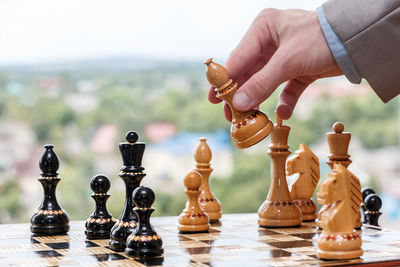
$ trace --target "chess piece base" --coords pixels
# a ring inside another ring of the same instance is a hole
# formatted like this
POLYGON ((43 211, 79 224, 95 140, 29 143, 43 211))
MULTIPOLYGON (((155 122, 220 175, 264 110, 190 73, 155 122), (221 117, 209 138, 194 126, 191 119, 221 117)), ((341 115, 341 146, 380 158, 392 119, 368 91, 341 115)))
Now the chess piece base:
POLYGON ((292 202, 274 202, 266 200, 261 206, 258 212, 259 217, 258 222, 259 226, 266 228, 271 227, 293 227, 301 225, 301 214, 299 208, 292 202))
POLYGON ((32 225, 31 228, 31 232, 36 235, 55 235, 66 234, 69 230, 69 225, 65 226, 52 226, 54 225, 49 226, 37 225, 32 225))
POLYGON ((296 227, 301 225, 301 220, 297 219, 284 219, 286 220, 278 219, 271 219, 259 218, 258 221, 259 226, 265 228, 270 228, 289 227, 296 227))
POLYGON ((246 148, 250 147, 264 139, 265 137, 269 135, 273 128, 273 123, 270 121, 268 121, 264 128, 263 128, 259 131, 253 135, 248 138, 244 140, 239 141, 234 139, 234 142, 235 144, 239 149, 246 148))
POLYGON ((31 221, 31 233, 38 235, 49 235, 64 234, 68 232, 70 228, 68 222, 69 224, 69 219, 66 214, 52 215, 45 215, 36 213, 32 216, 31 221))
POLYGON ((355 259, 361 257, 363 254, 363 250, 359 249, 360 250, 348 251, 325 251, 318 249, 317 252, 317 257, 321 259, 330 259, 334 260, 355 259))
POLYGON ((98 239, 106 239, 110 238, 110 230, 105 230, 101 231, 97 230, 98 231, 92 230, 86 230, 85 233, 86 237, 91 240, 98 239))
POLYGON ((219 220, 221 217, 221 212, 217 211, 219 212, 206 211, 205 209, 205 211, 208 215, 210 219, 210 222, 214 223, 219 221, 219 220))
POLYGON ((124 251, 126 247, 126 243, 125 241, 111 240, 109 242, 110 249, 117 252, 122 252, 124 251))
POLYGON ((178 229, 181 233, 201 233, 208 232, 210 227, 211 226, 207 223, 208 224, 189 225, 185 225, 179 224, 178 229))
POLYGON ((363 255, 363 250, 361 249, 362 241, 360 235, 355 231, 351 232, 341 233, 333 233, 329 234, 322 232, 318 239, 318 247, 317 256, 322 259, 353 259, 358 258, 363 255))
POLYGON ((316 206, 312 199, 295 199, 297 200, 293 200, 293 201, 300 210, 302 215, 301 214, 302 221, 306 222, 313 221, 317 218, 316 213, 316 206))
POLYGON ((125 252, 125 254, 131 257, 142 259, 154 258, 163 255, 165 249, 161 248, 161 244, 160 243, 159 248, 140 248, 140 245, 134 248, 131 248, 130 245, 126 247, 125 252))

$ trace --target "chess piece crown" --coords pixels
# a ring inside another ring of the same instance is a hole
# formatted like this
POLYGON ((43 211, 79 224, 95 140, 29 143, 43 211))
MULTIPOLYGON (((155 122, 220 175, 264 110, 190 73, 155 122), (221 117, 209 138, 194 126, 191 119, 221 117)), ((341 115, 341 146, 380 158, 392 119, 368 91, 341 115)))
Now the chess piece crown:
POLYGON ((351 134, 348 132, 344 132, 344 125, 339 122, 334 123, 332 128, 333 132, 326 133, 326 136, 329 147, 330 153, 328 156, 328 162, 327 160, 328 165, 332 168, 334 163, 340 163, 346 167, 352 162, 350 159, 350 155, 348 155, 348 149, 351 137, 351 134))
POLYGON ((259 142, 269 135, 272 130, 273 126, 272 122, 269 120, 267 115, 257 110, 253 110, 242 112, 235 109, 232 103, 233 96, 238 88, 238 84, 231 79, 226 69, 221 65, 212 61, 212 57, 204 62, 207 66, 206 76, 210 84, 216 88, 216 97, 225 101, 229 106, 232 112, 231 136, 235 144, 239 148, 247 148, 259 142))
POLYGON ((133 131, 129 131, 126 135, 127 142, 120 143, 119 146, 120 152, 124 165, 121 169, 121 171, 129 172, 130 171, 141 171, 145 169, 141 165, 144 152, 145 148, 145 143, 141 142, 137 142, 138 138, 138 134, 133 131))

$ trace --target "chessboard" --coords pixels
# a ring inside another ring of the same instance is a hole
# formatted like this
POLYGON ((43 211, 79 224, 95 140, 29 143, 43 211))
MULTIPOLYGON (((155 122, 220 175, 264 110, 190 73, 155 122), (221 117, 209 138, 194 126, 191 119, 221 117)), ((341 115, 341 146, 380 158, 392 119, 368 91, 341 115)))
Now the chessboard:
MULTIPOLYGON (((189 234, 179 234, 177 229, 178 217, 158 217, 152 218, 152 223, 156 230, 163 240, 163 246, 165 250, 163 260, 146 261, 146 265, 179 266, 336 266, 341 265, 400 266, 400 231, 385 229, 364 225, 362 229, 362 234, 364 255, 360 259, 352 260, 337 260, 331 261, 321 260, 316 257, 316 244, 319 231, 313 223, 303 223, 299 228, 281 228, 265 229, 257 226, 257 214, 231 214, 223 216, 221 222, 213 225, 209 233, 189 234)), ((124 252, 117 253, 108 248, 108 240, 87 240, 84 233, 84 221, 72 221, 69 235, 49 236, 31 236, 29 224, 6 224, 0 225, 0 266, 146 266, 126 256, 124 252)))

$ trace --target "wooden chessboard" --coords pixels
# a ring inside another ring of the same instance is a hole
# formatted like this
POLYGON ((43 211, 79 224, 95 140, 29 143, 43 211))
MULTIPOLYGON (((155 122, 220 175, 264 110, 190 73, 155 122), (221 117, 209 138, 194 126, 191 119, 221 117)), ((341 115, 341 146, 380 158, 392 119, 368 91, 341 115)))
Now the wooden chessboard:
MULTIPOLYGON (((361 259, 353 260, 331 261, 320 260, 316 258, 316 244, 318 231, 313 223, 305 223, 299 228, 285 228, 265 229, 257 227, 257 214, 233 214, 224 215, 220 224, 213 225, 209 234, 178 234, 177 227, 178 217, 157 217, 151 220, 164 242, 164 252, 163 266, 307 266, 317 265, 328 266, 352 264, 359 265, 373 265, 378 263, 382 266, 400 266, 400 231, 389 230, 373 227, 363 226, 362 233, 364 254, 361 259)), ((143 264, 127 257, 123 252, 117 253, 108 248, 108 240, 86 240, 84 233, 84 222, 70 222, 71 229, 68 235, 57 236, 33 237, 30 232, 28 224, 18 224, 0 225, 0 266, 71 266, 75 265, 88 266, 144 266, 143 264)), ((160 261, 151 262, 147 264, 159 265, 160 261)))

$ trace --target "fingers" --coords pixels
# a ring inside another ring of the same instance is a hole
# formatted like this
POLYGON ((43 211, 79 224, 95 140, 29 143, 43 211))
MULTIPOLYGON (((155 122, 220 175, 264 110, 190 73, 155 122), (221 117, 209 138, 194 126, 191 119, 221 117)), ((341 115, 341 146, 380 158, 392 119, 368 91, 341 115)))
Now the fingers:
POLYGON ((246 81, 236 92, 233 98, 233 104, 235 108, 241 111, 246 111, 251 109, 260 104, 272 94, 279 85, 286 81, 291 79, 296 76, 295 71, 284 53, 279 50, 271 57, 269 62, 265 66, 246 81))
POLYGON ((217 104, 221 102, 222 100, 217 98, 216 95, 215 91, 215 87, 211 86, 208 92, 208 99, 210 103, 217 104))
POLYGON ((270 32, 268 27, 266 25, 270 19, 262 14, 266 11, 262 11, 255 19, 250 27, 237 46, 232 52, 229 57, 225 65, 232 79, 236 80, 240 78, 240 76, 247 72, 257 63, 260 56, 270 55, 265 59, 269 60, 269 57, 274 53, 268 50, 276 50, 276 46, 272 45, 272 40, 270 32))
POLYGON ((290 80, 280 94, 278 104, 277 110, 278 114, 282 119, 286 120, 290 118, 293 112, 295 106, 299 98, 304 91, 307 87, 313 80, 307 80, 303 81, 295 79, 291 80, 290 80))
POLYGON ((224 105, 224 110, 225 118, 229 121, 231 122, 232 120, 232 113, 229 107, 225 102, 224 105))

